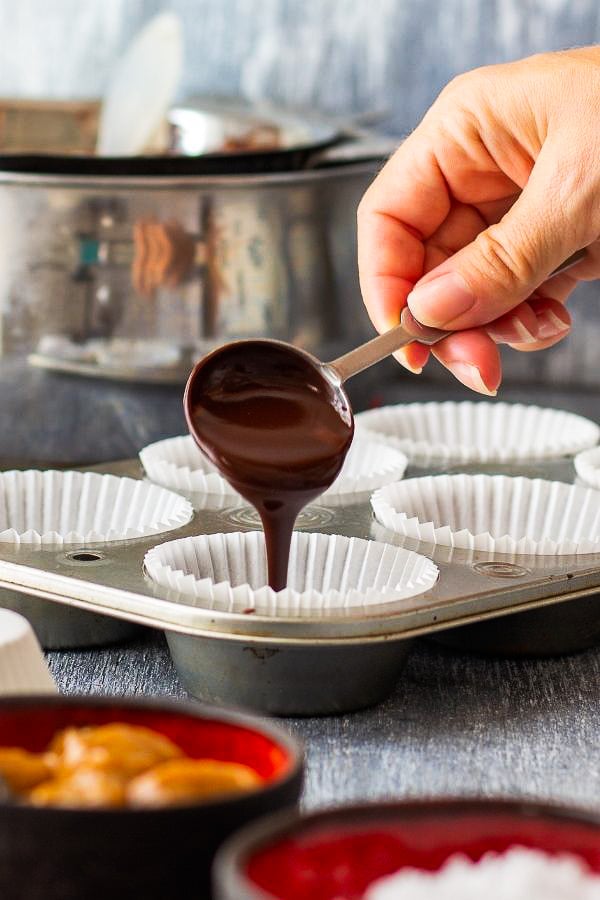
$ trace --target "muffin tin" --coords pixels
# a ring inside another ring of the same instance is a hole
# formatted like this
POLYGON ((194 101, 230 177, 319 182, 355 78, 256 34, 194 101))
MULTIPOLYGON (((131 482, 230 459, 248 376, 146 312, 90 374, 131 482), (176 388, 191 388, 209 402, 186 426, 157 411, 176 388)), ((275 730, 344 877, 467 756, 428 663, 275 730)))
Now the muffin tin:
MULTIPOLYGON (((175 493, 153 484, 91 472, 38 470, 0 472, 0 545, 30 548, 49 548, 50 552, 63 548, 73 563, 85 563, 86 559, 79 559, 78 547, 100 545, 111 546, 113 542, 160 534, 180 526, 192 518, 192 509, 188 501, 175 493)), ((0 596, 0 606, 22 614, 30 621, 42 646, 48 649, 63 649, 107 644, 130 637, 137 629, 132 623, 68 607, 54 607, 51 612, 43 602, 15 591, 5 590, 0 596)))
POLYGON ((129 621, 87 611, 70 605, 54 604, 49 608, 46 601, 24 593, 20 590, 2 589, 0 593, 0 607, 23 615, 31 624, 39 642, 45 650, 67 650, 71 649, 104 646, 128 640, 138 634, 141 630, 140 626, 129 621))
MULTIPOLYGON (((145 553, 165 539, 155 535, 127 542, 74 548, 0 545, 0 586, 43 601, 46 621, 70 607, 164 630, 179 677, 191 694, 210 702, 235 704, 278 714, 327 714, 365 707, 382 699, 395 687, 413 637, 442 635, 442 640, 473 652, 530 655, 565 653, 584 648, 600 641, 600 554, 554 557, 518 556, 435 546, 394 535, 374 521, 368 498, 349 505, 308 507, 299 520, 300 529, 386 541, 428 556, 441 571, 434 588, 413 598, 341 611, 340 615, 273 618, 252 611, 230 612, 200 607, 198 599, 153 584, 142 570, 145 553)), ((251 508, 197 502, 193 521, 168 535, 173 539, 193 535, 256 529, 256 516, 251 508)), ((96 470, 142 478, 140 465, 132 461, 100 467, 96 470)), ((553 476, 573 481, 573 462, 564 460, 555 462, 553 476)))

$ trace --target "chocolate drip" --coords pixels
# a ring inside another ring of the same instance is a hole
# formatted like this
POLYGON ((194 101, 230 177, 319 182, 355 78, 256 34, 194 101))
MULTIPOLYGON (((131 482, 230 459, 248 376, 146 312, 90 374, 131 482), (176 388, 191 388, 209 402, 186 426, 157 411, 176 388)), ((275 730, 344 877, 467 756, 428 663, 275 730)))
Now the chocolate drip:
POLYGON ((353 436, 353 417, 346 395, 329 373, 307 354, 276 342, 255 340, 236 342, 214 352, 199 363, 189 381, 185 401, 189 427, 197 443, 231 485, 257 509, 264 527, 267 555, 269 584, 276 591, 286 586, 290 545, 294 524, 299 512, 333 483, 342 466, 353 436))

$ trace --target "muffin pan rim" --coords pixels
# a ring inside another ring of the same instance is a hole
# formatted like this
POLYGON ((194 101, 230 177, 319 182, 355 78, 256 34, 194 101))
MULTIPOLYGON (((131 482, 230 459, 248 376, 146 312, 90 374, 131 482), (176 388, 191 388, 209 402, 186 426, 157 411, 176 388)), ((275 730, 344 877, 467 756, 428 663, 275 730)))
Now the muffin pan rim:
MULTIPOLYGON (((430 591, 411 599, 410 609, 404 601, 370 609, 369 615, 345 615, 325 620, 321 618, 282 619, 207 610, 189 605, 183 597, 154 587, 145 576, 141 565, 146 551, 162 541, 155 536, 104 546, 104 553, 113 565, 68 568, 63 549, 59 546, 34 549, 0 545, 0 586, 36 596, 181 634, 241 641, 294 644, 319 643, 355 643, 402 639, 474 621, 551 604, 600 591, 600 553, 568 557, 519 557, 475 551, 458 551, 401 539, 389 532, 378 536, 367 501, 356 506, 335 508, 332 523, 324 531, 397 543, 428 556, 440 569, 440 579, 430 591), (506 572, 494 571, 494 566, 506 567, 506 572)), ((198 533, 239 529, 225 528, 221 512, 198 511, 189 524, 169 533, 170 540, 198 533)), ((95 467, 95 471, 141 478, 143 474, 135 460, 95 467)))

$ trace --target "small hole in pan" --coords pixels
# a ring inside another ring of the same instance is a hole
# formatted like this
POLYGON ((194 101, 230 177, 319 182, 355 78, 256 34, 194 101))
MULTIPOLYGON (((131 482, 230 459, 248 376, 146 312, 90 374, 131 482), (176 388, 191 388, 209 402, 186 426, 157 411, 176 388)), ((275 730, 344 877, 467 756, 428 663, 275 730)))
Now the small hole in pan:
POLYGON ((88 550, 78 550, 66 554, 67 558, 79 562, 93 562, 104 559, 104 555, 96 551, 88 550))

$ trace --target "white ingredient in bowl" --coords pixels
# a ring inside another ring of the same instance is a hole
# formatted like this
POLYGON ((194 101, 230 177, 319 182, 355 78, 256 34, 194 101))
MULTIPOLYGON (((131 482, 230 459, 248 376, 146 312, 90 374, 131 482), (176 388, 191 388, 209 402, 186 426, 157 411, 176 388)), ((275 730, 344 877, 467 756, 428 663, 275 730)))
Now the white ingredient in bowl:
POLYGON ((503 854, 486 853, 477 864, 462 854, 452 855, 440 870, 432 872, 408 868, 376 881, 367 892, 364 900, 483 900, 585 900, 600 900, 600 876, 593 874, 584 861, 574 855, 564 854, 553 856, 537 850, 515 847, 503 854))

